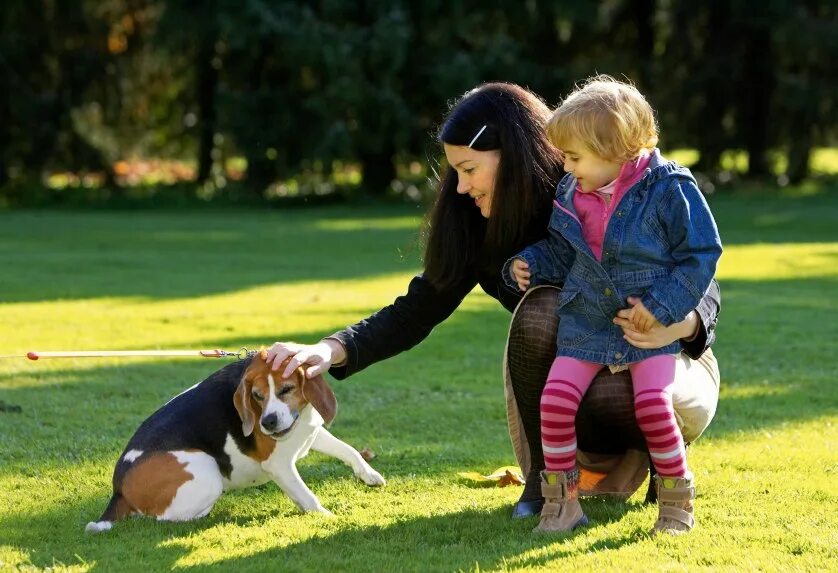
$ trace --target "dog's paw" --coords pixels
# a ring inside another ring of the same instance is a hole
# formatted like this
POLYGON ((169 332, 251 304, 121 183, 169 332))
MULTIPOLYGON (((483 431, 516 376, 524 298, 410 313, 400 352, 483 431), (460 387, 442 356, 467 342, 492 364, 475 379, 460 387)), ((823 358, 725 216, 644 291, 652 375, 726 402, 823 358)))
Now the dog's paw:
POLYGON ((376 470, 371 467, 366 467, 357 472, 356 473, 357 477, 367 485, 370 486, 382 486, 386 485, 386 481, 376 470))

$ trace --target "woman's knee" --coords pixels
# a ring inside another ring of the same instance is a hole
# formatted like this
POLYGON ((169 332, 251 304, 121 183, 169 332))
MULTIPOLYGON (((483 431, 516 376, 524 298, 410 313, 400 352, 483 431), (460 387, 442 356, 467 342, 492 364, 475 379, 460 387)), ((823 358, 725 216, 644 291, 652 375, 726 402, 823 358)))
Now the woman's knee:
POLYGON ((698 360, 693 360, 683 355, 679 357, 676 366, 675 382, 672 389, 673 407, 684 437, 685 442, 693 442, 706 430, 715 415, 719 394, 719 379, 715 359, 711 353, 698 360))
POLYGON ((555 312, 559 289, 546 287, 536 289, 526 295, 519 305, 514 314, 510 328, 510 343, 524 344, 528 350, 547 351, 554 354, 558 324, 558 318, 555 312))

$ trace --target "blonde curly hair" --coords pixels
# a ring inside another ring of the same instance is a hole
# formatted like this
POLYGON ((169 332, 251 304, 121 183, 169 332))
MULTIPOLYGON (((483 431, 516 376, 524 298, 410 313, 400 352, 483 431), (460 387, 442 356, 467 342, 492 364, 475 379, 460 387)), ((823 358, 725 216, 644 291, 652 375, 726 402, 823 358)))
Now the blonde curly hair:
POLYGON ((621 163, 638 157, 642 151, 654 149, 658 141, 658 129, 653 110, 645 98, 633 85, 619 81, 608 75, 598 75, 588 79, 565 99, 554 112, 547 125, 548 137, 557 148, 563 149, 573 138, 585 145, 597 155, 604 159, 621 163))

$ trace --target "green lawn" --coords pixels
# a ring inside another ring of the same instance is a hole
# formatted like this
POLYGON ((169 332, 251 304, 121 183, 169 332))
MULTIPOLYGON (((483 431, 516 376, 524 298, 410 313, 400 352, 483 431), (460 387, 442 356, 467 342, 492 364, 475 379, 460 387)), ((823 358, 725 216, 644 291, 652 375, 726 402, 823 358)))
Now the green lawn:
MULTIPOLYGON (((726 247, 719 274, 724 301, 716 349, 723 375, 722 399, 715 422, 689 452, 698 483, 697 530, 680 538, 646 536, 657 512, 637 495, 627 502, 584 500, 592 525, 575 533, 546 538, 530 535, 536 520, 512 521, 508 515, 519 488, 479 488, 457 477, 459 471, 487 472, 514 462, 505 428, 500 363, 509 315, 480 291, 471 294, 457 313, 418 348, 333 385, 341 406, 333 433, 358 448, 369 447, 378 454, 372 463, 390 482, 384 490, 364 487, 340 462, 315 454, 300 462, 301 475, 335 517, 300 514, 274 484, 224 495, 208 517, 192 523, 164 524, 145 519, 128 520, 99 536, 84 535, 84 525, 99 515, 109 497, 112 464, 139 423, 164 402, 225 363, 208 359, 142 359, 0 360, 0 570, 147 571, 222 568, 233 571, 629 570, 838 570, 838 394, 837 390, 838 198, 833 194, 786 194, 751 193, 711 198, 726 247)), ((280 339, 313 341, 380 308, 401 292, 419 265, 416 229, 422 213, 414 207, 334 207, 309 210, 249 211, 0 212, 0 355, 30 350, 255 347, 280 339)))

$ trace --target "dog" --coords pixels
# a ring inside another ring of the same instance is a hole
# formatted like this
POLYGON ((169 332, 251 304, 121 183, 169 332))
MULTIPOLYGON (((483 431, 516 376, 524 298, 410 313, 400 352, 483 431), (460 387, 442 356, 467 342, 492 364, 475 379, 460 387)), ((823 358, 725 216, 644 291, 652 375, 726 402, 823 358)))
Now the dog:
POLYGON ((312 449, 337 458, 351 466, 356 476, 370 487, 386 485, 384 478, 365 461, 355 449, 332 435, 324 426, 335 418, 337 407, 335 396, 322 376, 306 379, 302 368, 298 368, 288 379, 280 379, 285 364, 274 373, 266 362, 267 354, 264 350, 253 357, 229 365, 170 400, 142 423, 117 461, 113 476, 113 494, 100 519, 87 524, 86 532, 97 533, 111 529, 114 522, 132 515, 152 516, 165 521, 186 521, 206 516, 224 491, 263 484, 272 479, 302 510, 331 514, 303 482, 296 468, 296 462, 312 449))

